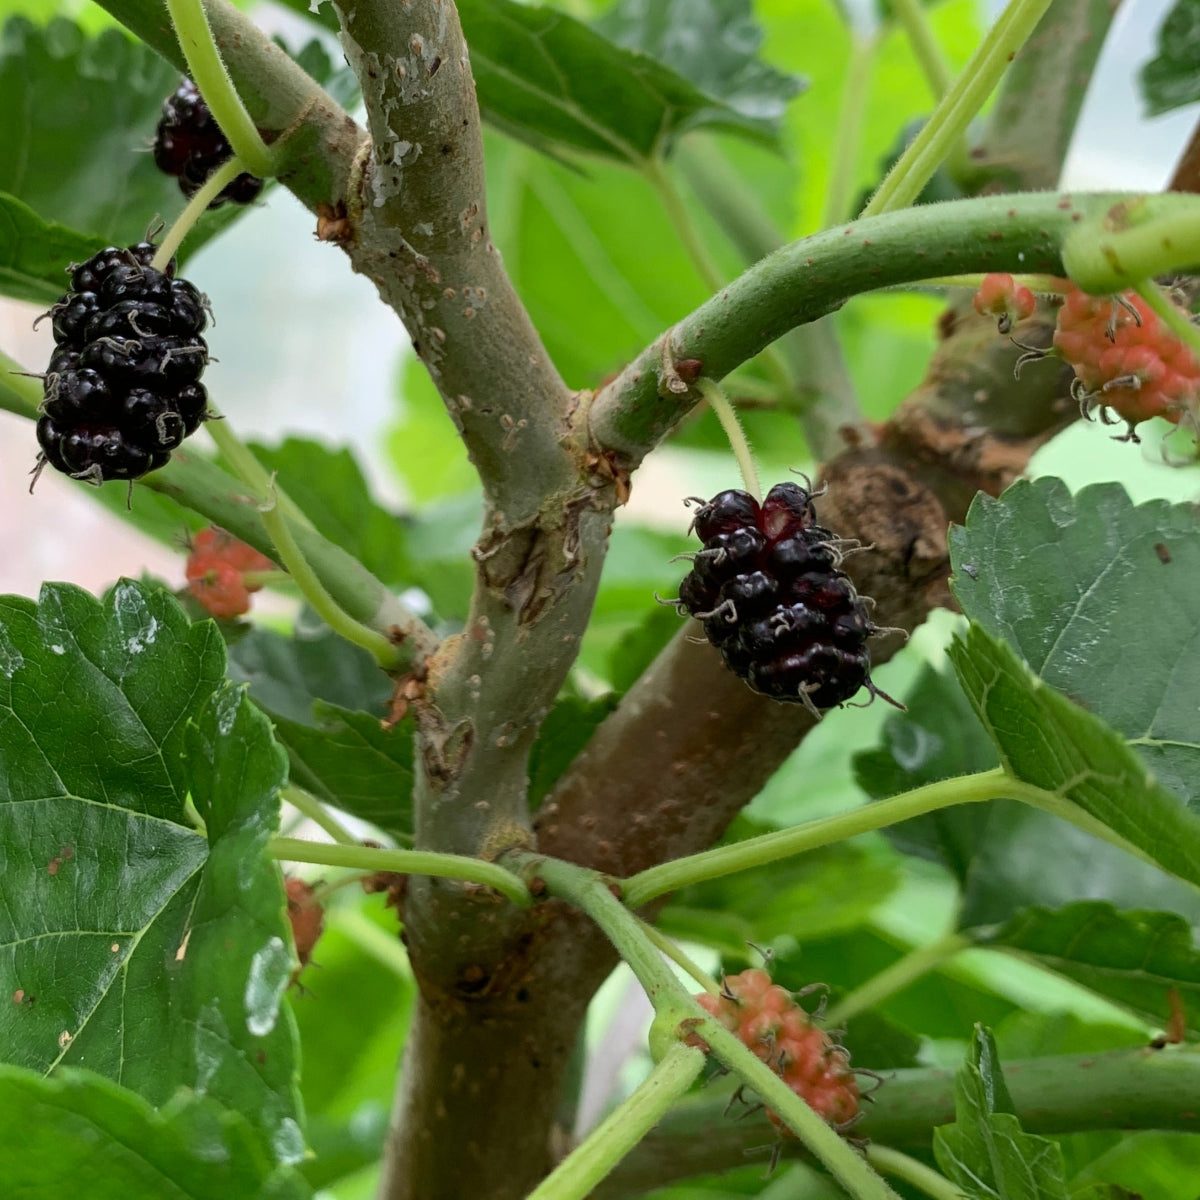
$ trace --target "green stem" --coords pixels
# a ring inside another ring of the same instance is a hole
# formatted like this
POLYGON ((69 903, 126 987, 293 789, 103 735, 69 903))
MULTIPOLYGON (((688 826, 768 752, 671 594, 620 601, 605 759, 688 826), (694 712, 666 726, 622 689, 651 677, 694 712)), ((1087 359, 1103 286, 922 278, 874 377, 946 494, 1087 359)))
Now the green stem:
POLYGON ((315 796, 294 784, 290 783, 281 788, 281 797, 328 833, 337 843, 345 845, 358 845, 358 840, 341 825, 315 796))
POLYGON ((873 216, 911 205, 984 104, 1012 60, 1033 31, 1049 6, 1051 0, 1011 0, 924 127, 886 177, 862 213, 863 217, 873 216))
POLYGON ((720 984, 707 972, 701 968, 680 948, 676 942, 650 923, 638 918, 643 934, 656 946, 658 950, 677 965, 708 993, 715 996, 720 994, 720 984))
POLYGON ((216 46, 202 0, 166 0, 167 7, 191 76, 220 129, 247 170, 262 179, 274 175, 273 157, 246 110, 226 70, 216 46))
POLYGON ((249 588, 275 586, 291 582, 291 576, 284 570, 263 570, 261 571, 247 571, 240 573, 243 584, 249 588))
POLYGON ((634 910, 658 896, 690 884, 706 881, 758 866, 894 824, 948 806, 1013 796, 1021 785, 998 767, 988 771, 936 782, 860 808, 652 867, 622 882, 622 894, 626 904, 634 910))
POLYGON ((297 542, 283 509, 286 504, 295 512, 300 512, 280 492, 249 449, 234 433, 226 420, 209 421, 208 429, 218 447, 235 472, 260 500, 259 509, 261 519, 284 567, 297 585, 305 599, 330 628, 346 640, 367 650, 384 671, 400 670, 408 656, 396 642, 357 620, 340 606, 323 584, 297 542))
POLYGON ((592 1132, 529 1196, 527 1200, 583 1200, 641 1140, 645 1135, 692 1085, 703 1069, 706 1056, 698 1049, 676 1041, 636 1090, 592 1132))
POLYGON ((27 374, 16 361, 0 351, 0 410, 35 419, 43 399, 43 388, 40 380, 27 374))
POLYGON ((296 541, 287 519, 272 498, 260 510, 263 523, 278 553, 283 565, 296 583, 305 599, 332 630, 347 641, 368 651, 383 671, 399 671, 407 658, 396 642, 353 618, 337 603, 321 581, 296 541))
POLYGON ((694 1030, 708 1045, 713 1055, 752 1088, 760 1098, 803 1142, 805 1146, 855 1200, 899 1200, 895 1192, 868 1165, 854 1148, 746 1046, 714 1018, 707 1017, 694 1030))
MULTIPOLYGON (((311 527, 309 519, 275 482, 251 450, 236 433, 229 421, 218 414, 205 424, 207 431, 223 457, 233 472, 252 492, 260 505, 274 499, 275 505, 293 521, 311 527)), ((210 413, 216 410, 210 405, 210 413)))
POLYGON ((903 990, 956 954, 972 945, 971 939, 957 932, 950 932, 933 942, 910 951, 890 966, 871 978, 830 1007, 825 1017, 825 1024, 838 1027, 858 1014, 876 1007, 886 999, 903 990))
POLYGON ((1076 224, 1062 244, 1062 260, 1068 276, 1083 290, 1093 295, 1109 295, 1137 285, 1147 278, 1200 265, 1200 223, 1186 193, 1166 193, 1155 195, 1116 198, 1107 210, 1096 217, 1076 224))
POLYGON ((870 81, 885 31, 880 30, 867 39, 852 33, 850 56, 843 85, 837 124, 833 142, 833 156, 822 221, 822 229, 842 223, 852 217, 856 188, 857 166, 870 87, 870 81))
POLYGON ((894 1192, 869 1168, 858 1153, 743 1044, 701 1008, 686 991, 646 937, 641 922, 611 891, 609 881, 598 873, 564 861, 518 852, 506 857, 525 878, 540 877, 550 894, 566 899, 589 915, 608 937, 638 979, 657 1013, 656 1025, 673 1023, 676 1035, 698 1032, 716 1057, 747 1083, 789 1126, 813 1154, 856 1200, 896 1200, 894 1192))
POLYGON ((356 845, 334 845, 284 837, 272 837, 267 844, 267 853, 276 859, 375 871, 383 871, 459 880, 493 888, 518 906, 527 906, 531 900, 526 884, 510 871, 494 863, 470 857, 411 850, 386 849, 356 845))
POLYGON ((942 1175, 920 1161, 891 1148, 873 1143, 866 1148, 867 1161, 881 1173, 893 1176, 919 1189, 934 1200, 964 1200, 964 1193, 942 1175))
POLYGON ((756 466, 744 431, 734 409, 718 383, 705 376, 700 376, 695 385, 713 409, 729 441, 746 489, 757 500, 761 500, 762 494, 756 466))
POLYGON ((217 169, 191 198, 181 214, 165 235, 156 252, 151 264, 154 269, 164 271, 188 234, 216 197, 244 168, 240 159, 234 157, 217 169))
POLYGON ((1147 279, 1136 285, 1135 289, 1145 302, 1192 352, 1200 362, 1200 329, 1192 323, 1187 314, 1179 309, 1153 280, 1147 279))

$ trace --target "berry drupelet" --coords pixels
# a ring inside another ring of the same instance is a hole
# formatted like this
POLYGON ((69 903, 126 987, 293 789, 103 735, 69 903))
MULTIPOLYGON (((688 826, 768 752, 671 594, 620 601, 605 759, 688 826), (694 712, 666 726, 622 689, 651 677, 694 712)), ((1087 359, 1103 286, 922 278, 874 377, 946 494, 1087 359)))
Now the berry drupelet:
POLYGON ((789 481, 772 488, 761 505, 746 491, 727 490, 699 506, 692 526, 704 545, 679 589, 679 608, 702 621, 707 639, 720 650, 728 667, 754 690, 773 699, 803 704, 815 711, 836 706, 851 698, 863 686, 895 703, 872 684, 866 639, 880 630, 870 620, 866 603, 840 568, 845 543, 817 524, 812 492, 789 481))
POLYGON ((72 270, 71 288, 50 311, 56 347, 44 379, 44 400, 36 431, 41 450, 37 471, 46 463, 64 473, 99 484, 112 479, 133 480, 165 464, 174 449, 201 425, 207 406, 207 394, 198 381, 208 359, 206 341, 200 336, 207 322, 205 300, 191 283, 174 277, 174 263, 161 272, 150 266, 157 247, 146 241, 127 248, 108 247, 72 270))
MULTIPOLYGON (((166 174, 176 177, 185 196, 191 197, 216 170, 233 156, 233 151, 196 86, 190 79, 184 77, 175 92, 163 104, 163 114, 157 126, 154 148, 155 164, 166 174)), ((227 201, 243 205, 251 203, 262 192, 263 180, 243 172, 221 191, 208 207, 215 208, 227 201)))

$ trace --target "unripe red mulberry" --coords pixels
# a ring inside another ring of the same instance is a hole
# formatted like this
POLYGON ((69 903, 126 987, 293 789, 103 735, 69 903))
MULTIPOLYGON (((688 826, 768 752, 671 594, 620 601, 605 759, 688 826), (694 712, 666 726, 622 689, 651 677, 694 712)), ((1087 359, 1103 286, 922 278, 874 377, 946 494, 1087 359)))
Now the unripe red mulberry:
MULTIPOLYGON (((772 983, 765 970, 752 969, 724 978, 720 996, 704 993, 696 998, 699 1004, 732 1033, 831 1125, 845 1127, 857 1116, 860 1093, 845 1051, 814 1023, 812 1018, 786 989, 772 983)), ((767 1115, 785 1135, 791 1132, 773 1111, 768 1110, 767 1115)), ((704 1045, 698 1035, 693 1044, 704 1045)))

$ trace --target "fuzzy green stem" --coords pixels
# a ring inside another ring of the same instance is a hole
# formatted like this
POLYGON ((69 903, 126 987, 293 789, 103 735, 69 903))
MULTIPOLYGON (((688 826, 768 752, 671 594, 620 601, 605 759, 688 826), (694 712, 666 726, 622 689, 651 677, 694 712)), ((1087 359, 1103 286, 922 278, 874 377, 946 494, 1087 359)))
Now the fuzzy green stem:
POLYGON ((1145 302, 1192 352, 1200 362, 1200 329, 1192 323, 1187 314, 1179 309, 1153 280, 1147 279, 1136 285, 1135 289, 1145 302))
POLYGON ((208 429, 218 447, 235 472, 260 500, 259 509, 261 519, 284 567, 291 576, 306 600, 331 629, 346 640, 367 650, 384 671, 400 670, 407 657, 396 642, 357 620, 343 609, 325 587, 298 544, 283 510, 285 503, 295 514, 300 512, 281 493, 254 456, 224 420, 209 421, 208 429))
POLYGON ((896 1200, 895 1194, 849 1145, 753 1053, 706 1012, 688 994, 645 935, 641 921, 613 894, 610 883, 598 873, 561 860, 519 852, 506 857, 525 878, 539 877, 551 894, 567 900, 588 914, 604 932, 641 983, 659 1018, 675 1023, 678 1033, 696 1031, 719 1060, 730 1068, 782 1118, 824 1166, 856 1200, 896 1200))
POLYGON ((638 918, 644 935, 656 946, 658 950, 683 970, 708 993, 715 996, 720 994, 720 985, 711 975, 696 964, 679 946, 676 942, 650 923, 638 918))
POLYGON ((958 140, 962 138, 1012 60, 1033 31, 1049 6, 1051 0, 1009 0, 1008 6, 987 34, 977 51, 936 109, 928 122, 888 174, 862 213, 863 217, 874 216, 911 205, 958 140))
POLYGON ((240 573, 243 584, 249 588, 273 586, 291 582, 291 577, 286 571, 278 570, 264 570, 260 571, 247 571, 240 573))
POLYGON ((764 1103, 802 1140, 806 1147, 855 1200, 898 1200, 895 1192, 868 1165, 856 1150, 745 1045, 714 1018, 707 1017, 694 1030, 708 1045, 714 1056, 753 1089, 764 1103))
POLYGON ((718 383, 702 375, 696 382, 697 388, 708 402, 716 415, 728 439, 746 489, 757 500, 761 500, 762 494, 756 466, 744 431, 734 409, 718 383))
POLYGON ((972 945, 971 939, 957 932, 951 932, 929 944, 915 948, 884 970, 871 978, 830 1007, 824 1019, 828 1025, 839 1026, 849 1019, 877 1006, 886 999, 903 990, 956 954, 972 945))
POLYGON ((1062 260, 1068 275, 1081 289, 1093 295, 1109 295, 1137 285, 1148 277, 1200 266, 1200 220, 1195 207, 1195 197, 1180 192, 1117 199, 1105 213, 1075 225, 1063 243, 1062 260))
POLYGON ((191 76, 219 127, 236 154, 253 174, 265 179, 274 174, 273 157, 246 110, 221 59, 201 0, 166 0, 166 4, 191 76))
POLYGON ((183 211, 165 235, 156 252, 151 265, 155 270, 164 271, 188 234, 218 194, 245 169, 241 161, 235 156, 217 169, 191 198, 183 211))
POLYGON ((337 843, 345 845, 357 845, 359 840, 345 829, 317 798, 295 784, 290 783, 281 788, 281 797, 331 836, 337 843))
POLYGON ((919 1189, 934 1200, 964 1200, 964 1193, 942 1175, 925 1164, 892 1148, 872 1143, 866 1149, 867 1160, 879 1172, 893 1176, 919 1189))
POLYGON ((296 583, 305 599, 332 630, 346 640, 367 650, 382 670, 396 671, 401 669, 407 657, 395 642, 351 617, 331 596, 304 555, 293 534, 287 519, 272 498, 260 508, 263 523, 286 569, 296 583))
POLYGON ((868 99, 870 81, 885 31, 881 30, 865 40, 852 33, 851 49, 842 91, 837 124, 833 142, 833 156, 821 227, 827 228, 850 219, 853 214, 857 166, 868 99))
POLYGON ((622 893, 628 907, 636 909, 658 896, 686 886, 766 864, 953 805, 1013 796, 1016 788, 1022 786, 999 768, 936 782, 860 808, 655 866, 622 882, 622 893))
POLYGON ((31 376, 14 360, 0 350, 0 410, 36 419, 43 396, 43 388, 40 380, 31 376))
POLYGON ((267 844, 267 854, 277 859, 375 871, 383 871, 459 880, 491 887, 518 906, 526 906, 532 901, 523 881, 504 867, 481 859, 422 851, 378 848, 359 845, 335 845, 274 836, 267 844))
POLYGON ((635 1091, 594 1130, 529 1196, 527 1200, 583 1200, 641 1140, 689 1088, 703 1070, 705 1057, 699 1049, 675 1042, 635 1091))
POLYGON ((311 523, 307 517, 273 480, 249 447, 238 437, 231 424, 210 405, 210 411, 215 416, 205 424, 207 431, 223 457, 233 472, 252 492, 261 505, 274 497, 275 505, 293 521, 311 527, 311 523))

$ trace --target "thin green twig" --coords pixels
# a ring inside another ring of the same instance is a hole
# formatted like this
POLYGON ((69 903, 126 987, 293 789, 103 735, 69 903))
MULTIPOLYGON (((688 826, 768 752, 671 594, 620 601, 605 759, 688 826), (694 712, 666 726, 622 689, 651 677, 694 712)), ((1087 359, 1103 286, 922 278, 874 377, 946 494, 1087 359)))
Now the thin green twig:
POLYGON ((862 217, 874 216, 911 205, 982 107, 1014 57, 1034 30, 1049 6, 1051 0, 1011 0, 921 131, 888 174, 862 213, 862 217))
POLYGON ((762 494, 756 465, 744 431, 733 407, 717 382, 706 376, 700 376, 695 385, 705 398, 716 415, 728 439, 746 489, 757 500, 761 500, 762 494))
POLYGON ((885 30, 876 30, 870 37, 862 37, 851 29, 850 57, 846 68, 832 148, 832 162, 822 218, 822 229, 843 223, 852 217, 856 190, 856 174, 871 80, 880 48, 883 43, 885 30))
POLYGON ((281 789, 281 797, 315 823, 339 843, 346 845, 357 845, 359 840, 348 831, 340 823, 314 795, 290 782, 281 789))
POLYGON ((720 984, 697 964, 681 949, 677 943, 652 924, 639 918, 643 933, 664 955, 678 966, 709 994, 719 996, 721 989, 720 984))
POLYGON ((273 157, 244 106, 221 59, 212 34, 202 0, 166 0, 166 4, 191 76, 220 129, 237 155, 254 175, 265 178, 274 174, 273 157))
POLYGON ((375 871, 384 871, 460 880, 493 888, 519 907, 532 903, 529 891, 522 880, 512 872, 495 863, 464 856, 412 850, 320 843, 300 839, 273 837, 268 842, 267 853, 276 859, 375 871))
POLYGON ((641 1140, 688 1089, 704 1069, 705 1055, 698 1049, 675 1042, 645 1080, 597 1127, 530 1194, 527 1200, 583 1200, 641 1140))
POLYGON ((26 372, 22 366, 0 350, 0 409, 22 416, 36 419, 43 399, 43 388, 40 380, 26 372))
POLYGON ((920 1161, 891 1148, 873 1143, 867 1146, 866 1153, 867 1160, 881 1173, 893 1176, 919 1189, 934 1200, 965 1200, 964 1193, 949 1180, 920 1161))
POLYGON ((164 236, 159 245, 151 264, 155 270, 164 271, 187 235, 215 198, 244 168, 240 160, 234 157, 216 170, 194 194, 182 212, 164 236))
POLYGON ((1135 285, 1135 290, 1147 304, 1191 351, 1200 362, 1200 328, 1193 324, 1188 315, 1172 302, 1161 287, 1150 278, 1135 285))

